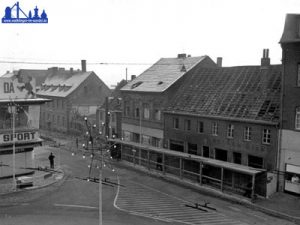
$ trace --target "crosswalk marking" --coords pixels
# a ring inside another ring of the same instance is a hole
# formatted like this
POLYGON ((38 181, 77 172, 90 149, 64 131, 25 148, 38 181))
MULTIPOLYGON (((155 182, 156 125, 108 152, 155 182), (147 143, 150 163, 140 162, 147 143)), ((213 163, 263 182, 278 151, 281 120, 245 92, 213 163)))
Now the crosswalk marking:
POLYGON ((178 222, 190 225, 200 225, 204 224, 213 225, 247 225, 247 224, 230 218, 214 210, 203 207, 200 207, 208 212, 185 206, 186 204, 191 205, 191 203, 183 199, 167 194, 155 189, 148 187, 145 185, 129 181, 122 180, 123 187, 118 186, 118 191, 114 202, 114 206, 119 209, 135 215, 145 216, 151 218, 171 222, 178 222))

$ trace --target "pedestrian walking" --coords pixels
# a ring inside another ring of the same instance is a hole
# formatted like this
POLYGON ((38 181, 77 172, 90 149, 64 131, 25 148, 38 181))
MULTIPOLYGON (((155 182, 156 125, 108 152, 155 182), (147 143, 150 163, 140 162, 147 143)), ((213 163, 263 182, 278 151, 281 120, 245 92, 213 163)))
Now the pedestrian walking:
POLYGON ((52 152, 51 152, 48 158, 50 162, 50 168, 54 169, 54 159, 55 157, 52 152))

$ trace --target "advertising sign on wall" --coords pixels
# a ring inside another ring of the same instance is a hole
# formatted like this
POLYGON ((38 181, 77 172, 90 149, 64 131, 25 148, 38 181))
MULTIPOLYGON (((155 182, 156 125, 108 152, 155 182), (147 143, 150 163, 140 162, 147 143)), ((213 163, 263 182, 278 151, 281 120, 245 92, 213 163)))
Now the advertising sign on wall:
POLYGON ((21 76, 17 74, 10 77, 1 77, 0 80, 0 99, 20 99, 35 98, 36 90, 35 83, 35 79, 30 76, 21 76))
POLYGON ((0 144, 8 144, 13 142, 14 139, 15 143, 22 142, 31 142, 35 140, 39 140, 39 137, 38 132, 34 131, 26 131, 22 132, 17 132, 13 135, 12 133, 0 134, 0 144))

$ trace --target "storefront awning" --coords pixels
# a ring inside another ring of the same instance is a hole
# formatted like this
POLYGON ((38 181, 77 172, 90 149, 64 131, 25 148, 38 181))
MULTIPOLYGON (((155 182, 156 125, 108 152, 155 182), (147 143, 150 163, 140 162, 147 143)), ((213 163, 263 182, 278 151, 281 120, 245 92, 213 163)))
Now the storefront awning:
POLYGON ((126 145, 129 145, 134 147, 138 149, 139 148, 152 151, 159 153, 162 153, 174 156, 180 157, 185 159, 197 161, 205 163, 205 164, 217 167, 226 169, 244 174, 255 175, 266 171, 265 169, 261 169, 250 167, 243 165, 227 162, 209 158, 204 157, 177 151, 162 148, 158 148, 153 146, 148 146, 133 142, 121 140, 119 139, 109 139, 108 141, 126 145))

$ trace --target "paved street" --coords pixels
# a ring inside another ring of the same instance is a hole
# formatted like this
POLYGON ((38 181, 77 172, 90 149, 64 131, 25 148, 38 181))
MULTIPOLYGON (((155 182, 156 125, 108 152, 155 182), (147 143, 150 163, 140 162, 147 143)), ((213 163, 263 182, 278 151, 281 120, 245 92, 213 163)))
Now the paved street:
MULTIPOLYGON (((124 224, 133 225, 148 224, 152 225, 179 224, 216 224, 214 225, 223 224, 241 225, 252 224, 292 225, 293 223, 266 215, 260 212, 254 211, 248 208, 197 193, 193 190, 188 188, 179 186, 174 184, 145 174, 134 170, 129 170, 125 167, 120 167, 114 172, 106 168, 103 177, 109 178, 108 182, 103 185, 103 224, 124 224), (200 207, 202 210, 197 209, 187 206, 194 206, 195 202, 202 204, 206 201, 211 203, 208 206, 215 208, 216 210, 200 207)), ((5 196, 1 196, 2 200, 8 204, 0 206, 0 217, 1 225, 25 225, 46 224, 44 225, 59 224, 66 225, 99 224, 98 217, 99 219, 99 187, 98 183, 90 182, 80 179, 88 176, 88 171, 89 158, 83 159, 80 154, 72 157, 70 151, 60 151, 56 148, 47 148, 37 153, 37 159, 41 162, 48 163, 47 157, 52 150, 56 157, 56 166, 60 166, 65 172, 65 180, 59 182, 47 187, 5 196)), ((93 170, 92 176, 98 177, 98 173, 93 170)))

